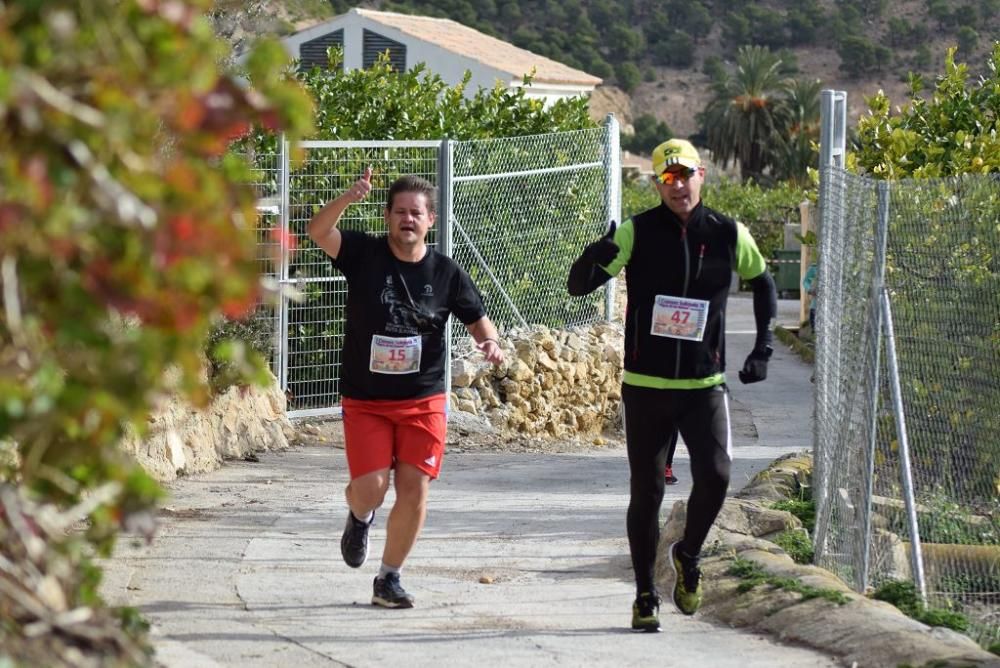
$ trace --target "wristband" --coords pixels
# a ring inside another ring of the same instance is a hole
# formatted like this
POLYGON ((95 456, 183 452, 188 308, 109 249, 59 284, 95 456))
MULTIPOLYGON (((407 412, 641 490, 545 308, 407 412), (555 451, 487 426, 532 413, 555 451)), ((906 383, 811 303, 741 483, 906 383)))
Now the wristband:
POLYGON ((484 345, 487 341, 491 341, 494 342, 500 348, 500 344, 499 340, 494 338, 488 337, 489 338, 485 338, 482 342, 484 345))

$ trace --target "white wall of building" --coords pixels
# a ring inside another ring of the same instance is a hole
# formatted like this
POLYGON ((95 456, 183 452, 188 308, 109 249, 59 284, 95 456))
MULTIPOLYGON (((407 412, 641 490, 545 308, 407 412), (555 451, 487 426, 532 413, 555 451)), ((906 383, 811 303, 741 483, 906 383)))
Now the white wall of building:
MULTIPOLYGON (((489 66, 470 58, 457 54, 435 44, 416 38, 393 27, 385 25, 353 12, 349 12, 336 20, 319 25, 282 40, 286 49, 293 58, 298 58, 300 45, 323 35, 340 29, 344 30, 344 67, 350 69, 360 69, 363 64, 363 31, 367 29, 406 46, 406 66, 408 70, 418 63, 425 63, 429 72, 435 73, 450 85, 460 83, 467 69, 472 75, 465 92, 467 97, 472 97, 479 88, 492 89, 498 80, 508 87, 523 86, 522 77, 511 78, 511 73, 489 66)), ((541 82, 530 85, 525 95, 531 98, 545 99, 547 106, 558 99, 589 94, 593 87, 568 84, 553 84, 541 82)))

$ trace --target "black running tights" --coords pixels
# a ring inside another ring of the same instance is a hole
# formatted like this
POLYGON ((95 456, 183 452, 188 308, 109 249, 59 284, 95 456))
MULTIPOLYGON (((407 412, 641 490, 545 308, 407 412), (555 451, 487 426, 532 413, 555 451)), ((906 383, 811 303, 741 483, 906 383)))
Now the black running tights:
POLYGON ((684 439, 690 456, 692 484, 682 545, 686 554, 698 555, 710 528, 723 504, 729 483, 731 464, 731 443, 727 392, 724 386, 690 390, 654 389, 623 384, 622 393, 630 474, 630 499, 627 516, 627 530, 637 589, 640 593, 654 590, 654 568, 659 535, 659 511, 664 495, 664 470, 670 433, 676 429, 684 439))

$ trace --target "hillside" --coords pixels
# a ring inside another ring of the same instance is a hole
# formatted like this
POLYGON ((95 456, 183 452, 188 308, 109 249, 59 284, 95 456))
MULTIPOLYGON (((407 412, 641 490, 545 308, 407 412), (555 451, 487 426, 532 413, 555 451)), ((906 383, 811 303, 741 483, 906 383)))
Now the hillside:
POLYGON ((791 77, 821 80, 822 87, 848 91, 849 115, 853 120, 866 111, 865 97, 883 89, 895 104, 905 104, 909 71, 921 72, 928 83, 942 70, 946 48, 960 44, 958 59, 969 64, 973 73, 983 68, 992 41, 1000 37, 1000 0, 765 0, 666 0, 657 4, 638 0, 391 0, 357 3, 341 0, 260 0, 268 14, 281 18, 286 30, 311 24, 359 5, 376 9, 447 17, 604 78, 606 84, 626 91, 625 99, 611 91, 600 99, 601 111, 615 110, 626 124, 639 114, 649 114, 669 125, 681 137, 698 133, 697 115, 709 100, 712 67, 729 67, 737 46, 750 43, 764 45, 783 55, 791 77))

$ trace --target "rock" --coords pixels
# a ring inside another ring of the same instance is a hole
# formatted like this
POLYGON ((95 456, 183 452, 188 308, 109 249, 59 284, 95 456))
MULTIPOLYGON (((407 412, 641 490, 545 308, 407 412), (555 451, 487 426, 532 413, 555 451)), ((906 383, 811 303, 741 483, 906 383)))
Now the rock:
POLYGON ((519 358, 513 361, 508 371, 507 376, 509 378, 516 381, 526 381, 533 377, 533 370, 529 365, 519 358))
POLYGON ((285 396, 278 388, 274 378, 268 388, 231 388, 219 395, 204 409, 196 409, 176 397, 165 396, 154 409, 147 433, 141 437, 130 430, 120 444, 152 478, 162 482, 173 480, 179 475, 205 472, 218 468, 225 459, 244 459, 249 453, 286 448, 289 444, 286 434, 295 431, 285 415, 285 396))
POLYGON ((452 362, 451 369, 451 378, 452 388, 467 388, 476 380, 478 371, 476 365, 465 359, 457 359, 452 362))
POLYGON ((478 392, 470 387, 460 387, 452 392, 455 398, 460 401, 469 401, 474 403, 478 402, 480 396, 478 392))
POLYGON ((534 343, 530 340, 525 339, 515 341, 514 343, 517 359, 525 365, 529 370, 533 370, 537 362, 538 351, 534 343))
MULTIPOLYGON (((503 343, 507 357, 503 365, 495 368, 460 357, 452 365, 452 403, 457 412, 483 412, 504 434, 555 439, 565 438, 575 430, 584 437, 599 436, 606 428, 621 429, 618 407, 620 402, 622 329, 620 324, 599 324, 569 330, 551 330, 540 326, 521 331, 511 331, 503 343)), ((459 349, 459 356, 469 351, 459 349)))
POLYGON ((545 352, 537 354, 537 366, 549 371, 558 371, 558 365, 557 361, 553 359, 545 352))

